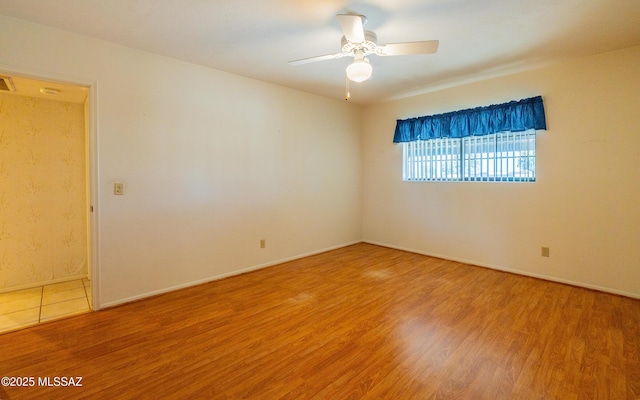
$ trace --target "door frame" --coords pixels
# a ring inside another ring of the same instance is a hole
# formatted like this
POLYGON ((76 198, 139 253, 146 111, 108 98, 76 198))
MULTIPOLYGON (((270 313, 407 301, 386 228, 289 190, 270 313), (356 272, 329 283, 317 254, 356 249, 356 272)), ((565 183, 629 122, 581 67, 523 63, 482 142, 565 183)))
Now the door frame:
POLYGON ((90 80, 71 76, 4 65, 0 63, 0 71, 4 74, 11 76, 18 76, 24 78, 85 87, 89 89, 84 107, 86 148, 85 158, 88 163, 87 183, 88 195, 87 213, 88 229, 88 236, 89 269, 88 274, 91 278, 91 309, 95 311, 100 310, 99 295, 100 291, 99 244, 99 226, 100 218, 99 195, 99 166, 98 161, 99 157, 98 142, 98 103, 97 90, 98 84, 96 80, 90 80))

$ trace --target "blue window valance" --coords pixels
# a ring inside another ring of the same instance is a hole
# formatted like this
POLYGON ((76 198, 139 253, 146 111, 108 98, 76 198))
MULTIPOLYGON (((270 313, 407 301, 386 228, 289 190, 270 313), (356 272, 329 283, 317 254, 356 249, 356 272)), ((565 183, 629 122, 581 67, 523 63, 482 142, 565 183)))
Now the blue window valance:
POLYGON ((443 138, 460 138, 470 136, 482 136, 495 133, 510 131, 515 132, 529 130, 546 130, 546 121, 542 97, 538 96, 516 101, 435 115, 406 119, 397 121, 394 137, 394 143, 443 138))

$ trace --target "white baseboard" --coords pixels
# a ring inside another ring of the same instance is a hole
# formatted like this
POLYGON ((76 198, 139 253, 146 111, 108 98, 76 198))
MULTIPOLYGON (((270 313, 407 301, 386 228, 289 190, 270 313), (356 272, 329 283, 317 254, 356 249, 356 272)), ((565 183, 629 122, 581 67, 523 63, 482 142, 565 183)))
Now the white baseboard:
POLYGON ((390 248, 447 260, 463 263, 520 275, 550 281, 580 287, 603 292, 627 297, 636 299, 640 299, 640 294, 584 283, 541 274, 537 274, 515 269, 483 263, 471 260, 462 259, 445 255, 426 252, 419 250, 368 240, 363 240, 364 243, 390 248))
POLYGON ((189 282, 133 296, 118 300, 100 304, 101 310, 150 297, 198 285, 215 281, 272 266, 299 259, 314 255, 360 243, 361 240, 330 247, 315 251, 294 256, 272 261, 266 263, 253 266, 230 272, 209 277, 199 280, 189 282))
POLYGON ((55 279, 44 281, 26 284, 10 287, 0 289, 0 293, 10 292, 48 285, 82 279, 87 278, 87 274, 82 275, 76 275, 68 277, 55 279))

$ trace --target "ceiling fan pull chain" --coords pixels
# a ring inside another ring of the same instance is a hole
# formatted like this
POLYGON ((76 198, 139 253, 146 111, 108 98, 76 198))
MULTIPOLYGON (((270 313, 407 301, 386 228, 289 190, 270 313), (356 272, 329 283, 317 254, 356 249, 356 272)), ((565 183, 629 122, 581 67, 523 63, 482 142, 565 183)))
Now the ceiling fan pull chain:
POLYGON ((349 80, 348 76, 345 70, 345 82, 346 88, 345 101, 348 101, 350 97, 349 86, 349 80))

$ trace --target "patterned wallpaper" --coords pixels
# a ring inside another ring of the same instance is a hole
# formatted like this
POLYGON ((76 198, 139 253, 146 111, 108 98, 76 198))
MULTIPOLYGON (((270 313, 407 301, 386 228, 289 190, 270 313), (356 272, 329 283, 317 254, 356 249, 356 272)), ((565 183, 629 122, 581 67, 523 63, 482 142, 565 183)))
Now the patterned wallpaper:
POLYGON ((83 105, 0 93, 0 291, 13 287, 35 285, 53 280, 86 275, 87 271, 87 218, 84 113, 83 105))

